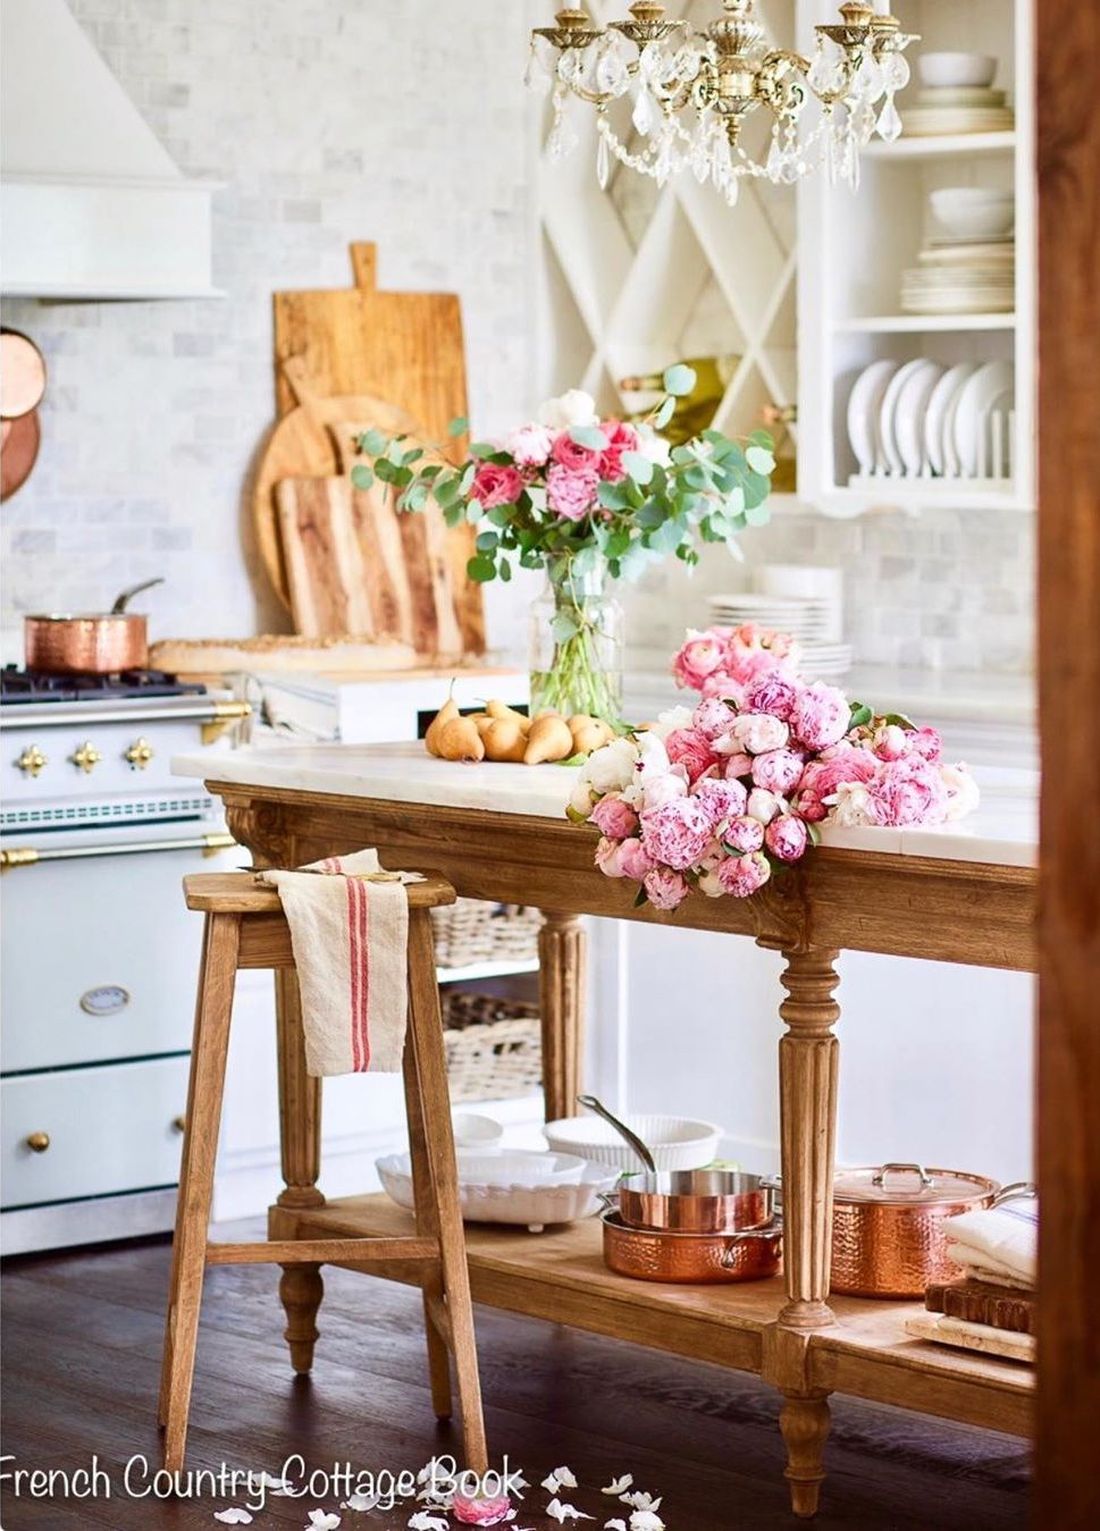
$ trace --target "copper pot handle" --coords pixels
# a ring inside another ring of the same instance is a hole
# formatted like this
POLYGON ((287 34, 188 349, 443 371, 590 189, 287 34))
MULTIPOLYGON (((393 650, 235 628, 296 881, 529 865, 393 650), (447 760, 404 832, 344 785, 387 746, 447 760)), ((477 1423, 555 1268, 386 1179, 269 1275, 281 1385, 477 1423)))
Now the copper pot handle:
POLYGON ((164 577, 157 577, 145 580, 140 583, 125 590, 118 595, 111 609, 111 615, 126 615, 129 601, 136 595, 166 582, 164 577))
POLYGON ((1009 1201, 1021 1199, 1038 1199, 1039 1192, 1036 1183, 1021 1181, 1011 1183, 997 1192, 991 1203, 991 1207, 997 1207, 1009 1201))
POLYGON ((782 1238, 782 1221, 777 1217, 771 1226, 759 1229, 747 1230, 742 1234, 736 1234, 716 1237, 725 1237, 725 1246, 722 1251, 719 1262, 723 1268, 732 1268, 738 1264, 739 1245, 749 1238, 770 1243, 782 1238))
POLYGON ((872 1177, 871 1183, 876 1186, 884 1186, 886 1175, 891 1172, 913 1172, 919 1176, 922 1189, 930 1188, 933 1184, 933 1178, 920 1163, 912 1162, 890 1162, 883 1165, 872 1177))

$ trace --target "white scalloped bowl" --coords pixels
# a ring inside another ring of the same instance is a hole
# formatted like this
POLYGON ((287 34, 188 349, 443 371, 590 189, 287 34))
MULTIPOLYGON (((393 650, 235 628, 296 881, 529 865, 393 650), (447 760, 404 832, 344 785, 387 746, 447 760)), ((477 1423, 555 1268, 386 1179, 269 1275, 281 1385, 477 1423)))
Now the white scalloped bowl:
POLYGON ((460 1184, 548 1185, 574 1183, 580 1180, 585 1162, 583 1158, 571 1153, 552 1153, 524 1150, 503 1150, 489 1152, 461 1151, 456 1156, 460 1184))
MULTIPOLYGON (((658 1170, 700 1169, 715 1159, 723 1128, 711 1122, 667 1115, 628 1115, 623 1120, 650 1148, 658 1170)), ((642 1168, 637 1156, 612 1127, 601 1119, 590 1116, 564 1119, 547 1123, 542 1130, 551 1149, 557 1152, 580 1155, 583 1159, 625 1171, 636 1171, 642 1168)))
MULTIPOLYGON (((479 1184, 459 1181, 460 1205, 464 1221, 521 1225, 537 1231, 550 1224, 571 1222, 589 1217, 603 1210, 601 1195, 612 1193, 618 1181, 618 1172, 600 1164, 582 1163, 579 1178, 570 1182, 546 1183, 479 1184)), ((384 1190, 399 1205, 409 1210, 414 1208, 410 1158, 407 1153, 384 1156, 375 1162, 384 1190)))

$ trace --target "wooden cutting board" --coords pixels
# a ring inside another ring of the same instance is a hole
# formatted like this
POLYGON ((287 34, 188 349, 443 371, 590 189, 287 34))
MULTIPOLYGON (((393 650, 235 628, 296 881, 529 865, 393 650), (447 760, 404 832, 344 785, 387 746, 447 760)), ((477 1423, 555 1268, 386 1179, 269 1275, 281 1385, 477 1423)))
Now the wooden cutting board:
POLYGON ((1035 1335, 1037 1326, 1037 1304, 1033 1294, 968 1279, 953 1283, 930 1283, 926 1290, 925 1306, 930 1311, 1000 1329, 1035 1335))
POLYGON ((380 484, 365 492, 354 489, 347 477, 284 478, 277 486, 278 511, 296 631, 307 636, 335 637, 348 632, 379 635, 408 645, 418 654, 445 660, 459 658, 464 652, 446 546, 446 530, 438 509, 410 515, 396 512, 390 496, 380 484))
MULTIPOLYGON (((376 252, 374 244, 352 244, 351 256, 356 285, 347 289, 275 292, 273 301, 277 404, 280 415, 289 415, 298 405, 294 385, 283 364, 298 357, 315 393, 327 398, 364 396, 393 401, 417 422, 418 434, 441 444, 451 461, 461 461, 466 451, 466 438, 450 438, 446 431, 451 420, 466 415, 466 385, 461 310, 456 294, 379 291, 376 285, 376 252)), ((467 526, 444 532, 444 547, 451 575, 465 652, 484 653, 485 639, 481 589, 466 576, 466 564, 473 551, 474 529, 467 526)), ((317 470, 301 462, 286 471, 302 475, 317 470)))

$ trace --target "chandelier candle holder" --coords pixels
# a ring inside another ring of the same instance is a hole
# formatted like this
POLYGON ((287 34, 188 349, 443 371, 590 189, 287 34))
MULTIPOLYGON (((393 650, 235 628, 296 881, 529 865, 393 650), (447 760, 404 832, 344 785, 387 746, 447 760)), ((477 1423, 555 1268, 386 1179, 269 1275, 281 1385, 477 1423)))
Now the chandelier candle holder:
POLYGON ((550 158, 559 159, 576 147, 580 138, 567 112, 571 96, 595 108, 597 119, 597 174, 602 187, 609 181, 612 157, 664 185, 671 176, 690 170, 701 184, 710 181, 732 206, 744 175, 790 185, 817 169, 857 187, 860 150, 876 132, 890 142, 898 137, 902 126, 894 98, 910 79, 904 49, 918 37, 903 32, 897 19, 856 0, 841 5, 837 24, 816 26, 817 49, 813 58, 768 47, 751 0, 723 0, 723 14, 700 33, 685 21, 666 18, 665 7, 656 0, 635 0, 626 19, 599 27, 581 7, 557 11, 554 25, 533 31, 527 83, 552 94, 553 122, 548 142, 550 158), (772 116, 768 153, 755 159, 742 142, 745 121, 761 107, 772 116), (611 123, 611 109, 624 97, 632 103, 633 143, 624 142, 611 123), (816 102, 817 110, 807 119, 805 110, 816 102))

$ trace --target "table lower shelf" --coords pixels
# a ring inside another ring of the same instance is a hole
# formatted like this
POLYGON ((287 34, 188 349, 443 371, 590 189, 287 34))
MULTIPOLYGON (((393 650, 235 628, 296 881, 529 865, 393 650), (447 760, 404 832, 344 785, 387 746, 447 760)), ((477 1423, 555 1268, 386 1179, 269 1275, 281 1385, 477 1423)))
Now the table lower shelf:
MULTIPOLYGON (((751 1373, 763 1372, 766 1339, 785 1300, 782 1279, 739 1284, 687 1286, 636 1281, 613 1273, 602 1263, 600 1223, 595 1219, 538 1233, 491 1225, 466 1226, 472 1290, 475 1302, 751 1373)), ((918 1304, 836 1296, 830 1300, 838 1323, 813 1332, 808 1344, 811 1385, 1017 1435, 1030 1435, 1035 1370, 1019 1363, 908 1339, 902 1326, 918 1304)), ((396 1236, 412 1232, 412 1217, 382 1195, 343 1198, 309 1210, 274 1209, 279 1237, 396 1236)))

